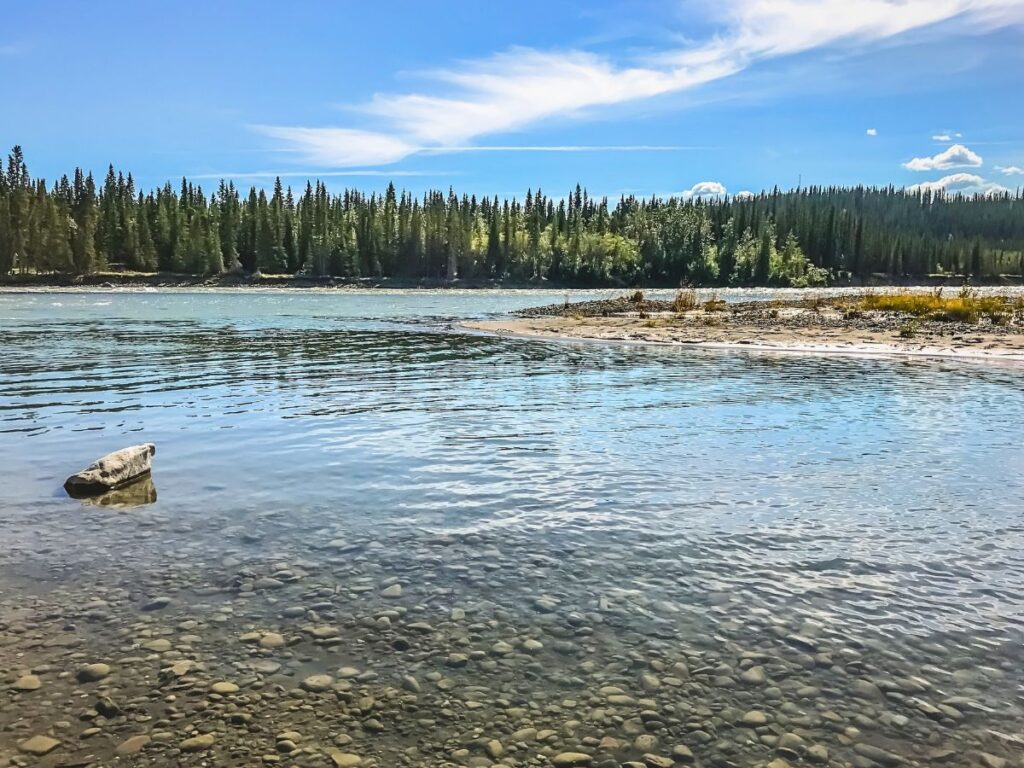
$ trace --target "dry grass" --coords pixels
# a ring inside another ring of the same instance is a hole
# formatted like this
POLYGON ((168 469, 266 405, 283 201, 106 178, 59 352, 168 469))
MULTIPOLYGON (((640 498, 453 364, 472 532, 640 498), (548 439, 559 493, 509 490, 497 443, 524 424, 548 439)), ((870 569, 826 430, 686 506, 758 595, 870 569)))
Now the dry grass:
POLYGON ((952 322, 977 322, 982 316, 998 323, 1005 322, 1008 314, 1017 311, 1022 302, 1020 298, 1013 300, 1002 296, 981 297, 975 291, 965 287, 955 296, 945 297, 941 288, 929 294, 916 294, 904 292, 888 294, 867 294, 860 299, 856 306, 859 310, 903 313, 923 319, 952 322))
POLYGON ((681 313, 693 310, 699 306, 699 302, 696 291, 690 289, 678 291, 673 301, 673 310, 677 313, 681 313))
POLYGON ((723 312, 727 310, 727 302, 716 295, 718 294, 713 294, 704 305, 704 312, 723 312))

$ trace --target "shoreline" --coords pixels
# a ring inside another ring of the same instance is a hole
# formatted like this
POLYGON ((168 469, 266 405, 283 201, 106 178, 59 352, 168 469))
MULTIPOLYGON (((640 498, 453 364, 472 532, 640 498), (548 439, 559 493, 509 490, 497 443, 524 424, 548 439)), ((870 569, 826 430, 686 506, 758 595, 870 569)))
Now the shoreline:
MULTIPOLYGON (((541 281, 476 278, 449 280, 442 278, 389 277, 358 278, 273 275, 229 274, 210 276, 170 273, 122 273, 102 272, 85 275, 56 274, 38 275, 9 275, 0 277, 0 291, 21 289, 204 288, 375 289, 434 289, 591 291, 618 290, 624 291, 634 289, 629 285, 595 285, 541 281)), ((967 282, 963 277, 922 276, 895 281, 878 276, 865 279, 836 281, 820 290, 847 288, 959 288, 967 282)), ((969 282, 973 287, 1018 288, 1024 285, 1024 278, 1004 277, 969 282)), ((679 289, 674 285, 648 285, 647 290, 672 291, 679 289)), ((781 286, 736 286, 752 290, 778 290, 781 286)), ((728 286, 701 286, 701 290, 725 290, 728 286)), ((793 290, 819 290, 809 288, 793 290)))
POLYGON ((1019 324, 1001 325, 959 322, 917 321, 892 313, 852 313, 833 305, 823 307, 807 302, 779 306, 779 302, 750 302, 712 311, 693 309, 683 312, 622 312, 622 301, 530 310, 513 317, 465 322, 460 325, 466 330, 511 338, 557 341, 637 344, 736 352, 741 351, 774 353, 957 360, 1024 365, 1024 329, 1019 324), (595 314, 576 314, 578 307, 595 314))

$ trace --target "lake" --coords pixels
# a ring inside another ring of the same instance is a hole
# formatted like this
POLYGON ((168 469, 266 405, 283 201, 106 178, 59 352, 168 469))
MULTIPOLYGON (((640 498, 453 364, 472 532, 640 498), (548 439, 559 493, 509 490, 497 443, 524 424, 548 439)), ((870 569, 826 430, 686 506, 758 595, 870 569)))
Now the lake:
MULTIPOLYGON (((758 353, 495 338, 463 331, 460 321, 562 300, 564 291, 191 291, 0 292, 0 676, 10 693, 0 708, 0 755, 56 766, 123 764, 444 765, 761 766, 775 759, 831 765, 1012 765, 1024 751, 1024 368, 963 362, 758 353), (109 451, 141 441, 158 445, 152 481, 93 503, 68 499, 60 487, 65 477, 109 451), (58 743, 45 751, 20 748, 35 735, 58 743)), ((723 291, 727 300, 771 297, 771 291, 723 291)), ((570 292, 572 300, 609 292, 570 292)))

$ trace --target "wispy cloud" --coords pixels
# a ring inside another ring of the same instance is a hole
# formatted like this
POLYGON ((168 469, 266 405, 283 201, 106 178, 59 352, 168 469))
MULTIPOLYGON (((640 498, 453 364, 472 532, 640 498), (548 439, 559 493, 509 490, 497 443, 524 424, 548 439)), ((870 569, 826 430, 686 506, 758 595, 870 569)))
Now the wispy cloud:
POLYGON ((977 195, 997 195, 1011 191, 1003 186, 986 180, 978 175, 966 173, 955 173, 934 181, 924 182, 908 187, 908 191, 926 191, 941 192, 947 194, 961 194, 970 196, 977 195))
POLYGON ((980 167, 983 161, 982 157, 965 146, 960 144, 955 144, 931 157, 917 157, 903 164, 906 169, 914 171, 946 170, 947 169, 967 167, 980 167))
POLYGON ((868 128, 866 131, 866 135, 871 137, 875 137, 879 134, 876 128, 868 128))
POLYGON ((0 56, 14 56, 24 52, 24 46, 19 44, 11 43, 7 43, 5 44, 0 44, 0 56))
POLYGON ((962 134, 958 132, 954 133, 942 133, 931 136, 933 140, 939 142, 947 143, 957 138, 961 138, 962 134))
POLYGON ((995 169, 1004 175, 1008 176, 1015 175, 1024 175, 1024 168, 1013 165, 1008 166, 995 166, 995 169))
POLYGON ((729 0, 716 7, 718 33, 703 42, 661 52, 627 63, 586 51, 545 51, 516 47, 483 59, 458 62, 450 68, 419 73, 434 85, 423 92, 375 95, 368 103, 354 107, 374 128, 261 126, 256 129, 298 153, 308 162, 335 167, 392 163, 422 151, 460 151, 485 136, 514 132, 551 119, 581 119, 613 106, 691 89, 737 74, 758 61, 805 52, 822 47, 876 41, 954 20, 956 29, 989 29, 1024 20, 1024 4, 1019 0, 821 0, 729 0))
POLYGON ((586 152, 673 152, 714 149, 708 146, 652 145, 481 145, 477 146, 422 147, 419 152, 426 154, 439 154, 489 152, 565 152, 569 153, 586 152))
POLYGON ((425 177, 462 175, 459 171, 428 171, 388 169, 354 169, 342 171, 296 171, 292 170, 272 171, 225 172, 213 173, 189 174, 190 178, 203 180, 208 179, 262 179, 279 177, 284 178, 302 177, 307 179, 338 177, 383 177, 387 178, 408 177, 425 177))

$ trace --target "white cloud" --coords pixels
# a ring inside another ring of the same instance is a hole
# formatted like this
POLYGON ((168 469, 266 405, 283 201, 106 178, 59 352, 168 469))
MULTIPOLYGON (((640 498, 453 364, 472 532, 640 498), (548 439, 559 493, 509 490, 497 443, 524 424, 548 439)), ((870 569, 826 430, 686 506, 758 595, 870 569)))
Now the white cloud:
POLYGON ((733 196, 735 200, 750 199, 756 196, 752 191, 746 190, 741 190, 733 196))
POLYGON ((834 44, 871 42, 955 19, 959 28, 986 29, 1024 20, 1024 3, 1017 0, 816 0, 728 0, 715 7, 722 27, 718 34, 702 42, 649 56, 641 62, 619 63, 606 56, 584 51, 543 51, 517 47, 483 59, 458 62, 451 68, 420 73, 434 84, 427 91, 397 94, 379 93, 356 111, 383 126, 375 129, 263 126, 259 129, 312 162, 329 166, 369 165, 394 162, 425 149, 438 152, 470 145, 483 136, 512 132, 552 118, 581 118, 598 109, 689 89, 733 75, 760 60, 790 55, 834 44))
POLYGON ((916 157, 902 165, 909 170, 916 171, 942 170, 963 167, 981 167, 983 158, 962 144, 954 144, 936 155, 929 157, 916 157))
POLYGON ((878 133, 877 129, 873 128, 868 128, 866 131, 866 135, 872 137, 874 137, 878 135, 878 133))
POLYGON ((678 196, 685 199, 702 198, 713 198, 722 197, 727 194, 727 189, 722 183, 715 181, 703 181, 696 184, 688 190, 678 193, 678 196))
POLYGON ((1002 194, 1010 191, 1005 187, 995 183, 987 181, 978 175, 961 172, 945 176, 935 181, 924 182, 908 187, 907 190, 912 192, 925 191, 941 192, 947 194, 962 194, 967 196, 980 195, 991 195, 1002 194))
POLYGON ((940 142, 948 142, 952 140, 952 136, 949 134, 938 134, 932 136, 932 140, 940 142))
POLYGON ((995 170, 999 171, 1004 175, 1024 175, 1024 168, 1012 165, 1010 166, 995 166, 995 170))

